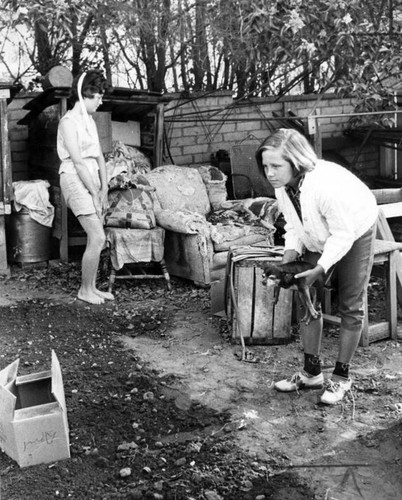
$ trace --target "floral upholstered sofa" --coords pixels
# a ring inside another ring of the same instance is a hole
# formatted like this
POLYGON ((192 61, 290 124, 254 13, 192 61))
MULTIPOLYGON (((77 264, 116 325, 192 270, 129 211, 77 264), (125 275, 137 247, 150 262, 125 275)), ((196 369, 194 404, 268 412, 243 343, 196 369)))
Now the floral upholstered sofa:
POLYGON ((213 281, 221 279, 226 263, 228 250, 235 245, 248 245, 262 241, 273 246, 274 223, 278 215, 275 199, 263 198, 227 201, 226 176, 214 166, 203 166, 195 168, 166 165, 157 168, 146 174, 146 178, 155 189, 161 208, 155 212, 157 224, 166 229, 165 242, 165 259, 168 270, 171 275, 188 279, 201 286, 209 285, 213 281))

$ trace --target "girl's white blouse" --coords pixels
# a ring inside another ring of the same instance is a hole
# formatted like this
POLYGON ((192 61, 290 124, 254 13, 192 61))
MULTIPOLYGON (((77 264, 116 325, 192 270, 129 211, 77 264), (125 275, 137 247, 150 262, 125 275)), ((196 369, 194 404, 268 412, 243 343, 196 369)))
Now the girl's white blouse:
POLYGON ((284 187, 275 190, 277 201, 286 221, 285 230, 285 250, 292 249, 297 251, 301 255, 305 249, 322 254, 318 262, 323 268, 325 272, 348 252, 356 240, 360 237, 376 222, 378 215, 378 207, 374 196, 369 189, 360 179, 345 168, 337 164, 319 159, 313 171, 306 173, 300 189, 300 199, 302 218, 301 222, 291 201, 284 187))
POLYGON ((85 120, 83 116, 70 110, 66 112, 60 121, 57 134, 57 152, 61 162, 59 173, 77 173, 74 164, 66 147, 63 135, 60 128, 60 124, 67 120, 69 121, 68 125, 76 129, 76 134, 79 150, 82 158, 98 158, 101 153, 100 144, 96 124, 92 117, 88 115, 89 120, 85 120))

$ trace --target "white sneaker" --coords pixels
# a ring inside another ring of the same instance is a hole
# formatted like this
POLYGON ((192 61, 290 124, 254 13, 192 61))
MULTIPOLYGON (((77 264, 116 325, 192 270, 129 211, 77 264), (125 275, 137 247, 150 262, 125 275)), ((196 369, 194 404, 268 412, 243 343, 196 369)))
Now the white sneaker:
POLYGON ((327 382, 326 388, 320 399, 321 403, 332 405, 337 403, 341 401, 346 393, 346 392, 350 391, 352 384, 352 380, 350 378, 343 380, 333 380, 329 379, 327 382))
POLYGON ((322 373, 318 375, 314 376, 309 376, 301 372, 297 372, 292 376, 290 380, 286 379, 279 381, 274 384, 274 388, 278 391, 283 392, 290 392, 297 391, 300 389, 322 389, 324 382, 324 377, 322 373))

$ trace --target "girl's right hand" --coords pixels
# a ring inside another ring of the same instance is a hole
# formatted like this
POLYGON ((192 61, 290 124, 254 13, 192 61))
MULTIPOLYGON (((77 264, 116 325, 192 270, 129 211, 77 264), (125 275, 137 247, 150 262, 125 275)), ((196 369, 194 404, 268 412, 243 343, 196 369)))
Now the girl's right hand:
POLYGON ((97 215, 100 220, 103 221, 103 207, 100 199, 99 194, 98 194, 91 196, 93 197, 93 201, 96 212, 97 215))
POLYGON ((299 254, 297 251, 293 250, 285 250, 282 260, 282 263, 292 262, 298 260, 299 258, 299 254))

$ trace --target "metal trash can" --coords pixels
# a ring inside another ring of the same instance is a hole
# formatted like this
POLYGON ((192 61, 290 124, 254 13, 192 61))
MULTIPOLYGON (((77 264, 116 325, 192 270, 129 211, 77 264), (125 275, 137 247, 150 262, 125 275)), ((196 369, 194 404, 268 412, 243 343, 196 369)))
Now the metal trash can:
POLYGON ((32 219, 27 209, 22 209, 20 212, 12 211, 9 218, 9 225, 7 233, 7 241, 8 257, 11 262, 22 263, 32 263, 46 261, 50 258, 51 227, 45 226, 32 219))

